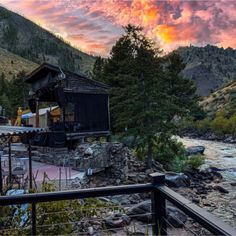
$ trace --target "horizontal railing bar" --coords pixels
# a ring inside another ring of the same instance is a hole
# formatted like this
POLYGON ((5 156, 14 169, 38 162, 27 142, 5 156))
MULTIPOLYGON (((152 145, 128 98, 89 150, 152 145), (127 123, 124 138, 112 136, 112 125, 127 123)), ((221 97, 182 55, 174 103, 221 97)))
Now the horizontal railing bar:
POLYGON ((149 192, 153 190, 153 185, 148 183, 148 184, 125 185, 120 186, 102 187, 86 189, 75 190, 67 191, 61 191, 53 192, 39 193, 27 194, 19 196, 4 196, 0 197, 0 206, 9 205, 21 204, 30 203, 35 203, 55 201, 65 200, 80 199, 95 197, 97 197, 117 195, 132 194, 137 193, 144 193, 149 192))
POLYGON ((235 229, 212 214, 194 204, 189 200, 188 200, 180 195, 169 188, 165 186, 157 186, 156 188, 161 195, 169 201, 175 206, 177 207, 185 213, 190 217, 195 220, 201 225, 215 235, 236 235, 236 229, 235 229))

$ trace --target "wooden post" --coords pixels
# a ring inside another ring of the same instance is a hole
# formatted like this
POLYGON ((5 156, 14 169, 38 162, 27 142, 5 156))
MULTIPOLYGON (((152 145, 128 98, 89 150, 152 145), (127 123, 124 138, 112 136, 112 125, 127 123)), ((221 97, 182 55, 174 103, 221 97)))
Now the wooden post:
POLYGON ((67 167, 65 166, 64 168, 65 172, 66 186, 67 188, 68 182, 67 171, 67 167))
POLYGON ((31 235, 35 236, 37 234, 36 225, 36 205, 37 204, 33 203, 30 205, 32 206, 31 217, 31 235))
POLYGON ((165 183, 165 176, 164 174, 154 173, 152 174, 150 174, 150 175, 152 179, 152 183, 154 187, 154 191, 153 189, 151 200, 152 198, 152 207, 153 231, 153 235, 167 235, 166 213, 166 202, 164 196, 160 193, 155 189, 156 186, 164 185, 165 183))
POLYGON ((1 161, 2 153, 0 150, 0 195, 2 195, 3 191, 3 185, 2 172, 2 168, 1 161))
POLYGON ((106 136, 106 140, 107 142, 111 142, 111 135, 107 135, 109 136, 106 136))
POLYGON ((110 113, 110 99, 108 94, 107 106, 108 112, 108 126, 109 132, 111 130, 111 126, 110 113))
POLYGON ((36 98, 36 119, 35 123, 36 121, 35 125, 38 129, 39 125, 39 99, 36 98))
POLYGON ((59 167, 59 189, 61 192, 61 167, 59 167))
POLYGON ((32 157, 31 142, 31 137, 32 139, 31 135, 27 136, 29 137, 29 144, 28 149, 29 163, 29 188, 32 189, 32 157))
POLYGON ((8 143, 8 155, 9 153, 8 160, 9 174, 9 182, 11 186, 12 183, 12 169, 11 154, 11 145, 12 137, 10 136, 8 143))

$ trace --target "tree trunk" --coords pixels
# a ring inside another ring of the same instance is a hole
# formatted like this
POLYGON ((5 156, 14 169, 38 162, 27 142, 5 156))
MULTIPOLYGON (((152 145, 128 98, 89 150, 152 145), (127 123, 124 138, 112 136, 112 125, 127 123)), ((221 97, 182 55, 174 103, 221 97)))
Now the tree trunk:
POLYGON ((153 143, 151 142, 148 143, 148 148, 147 157, 146 164, 148 169, 152 168, 153 154, 153 143))

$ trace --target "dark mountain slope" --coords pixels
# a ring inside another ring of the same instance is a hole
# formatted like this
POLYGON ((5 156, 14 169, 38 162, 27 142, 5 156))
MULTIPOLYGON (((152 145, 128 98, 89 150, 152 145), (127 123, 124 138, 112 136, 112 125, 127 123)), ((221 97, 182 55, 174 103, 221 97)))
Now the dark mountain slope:
POLYGON ((72 47, 70 45, 46 30, 37 25, 21 16, 2 7, 0 7, 0 47, 5 49, 12 53, 13 53, 38 64, 42 63, 44 61, 54 64, 59 65, 64 68, 75 72, 80 71, 86 73, 92 69, 95 58, 72 47))
POLYGON ((181 47, 175 51, 180 54, 186 64, 186 68, 184 69, 183 74, 186 78, 192 79, 196 83, 198 93, 203 96, 207 96, 210 92, 215 90, 220 87, 224 84, 236 79, 236 50, 230 48, 224 49, 213 46, 208 45, 204 47, 196 47, 192 46, 188 47, 181 47))

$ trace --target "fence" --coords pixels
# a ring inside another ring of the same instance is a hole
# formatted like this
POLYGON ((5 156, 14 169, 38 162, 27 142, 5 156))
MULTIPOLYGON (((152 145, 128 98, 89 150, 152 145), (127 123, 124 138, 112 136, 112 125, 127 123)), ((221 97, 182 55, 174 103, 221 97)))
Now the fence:
POLYGON ((236 230, 212 214, 207 212, 190 201, 175 192, 169 188, 165 186, 165 175, 157 173, 151 174, 152 182, 146 184, 126 185, 120 186, 104 187, 57 192, 42 193, 28 194, 20 196, 4 196, 0 197, 0 206, 23 204, 28 203, 32 205, 31 210, 31 235, 37 235, 37 224, 36 215, 37 217, 36 205, 45 202, 51 202, 65 200, 92 198, 119 195, 141 193, 151 193, 152 213, 151 211, 152 219, 152 235, 168 235, 168 228, 169 222, 167 221, 166 210, 166 202, 168 201, 185 213, 186 215, 194 220, 212 234, 217 235, 236 235, 236 230))

